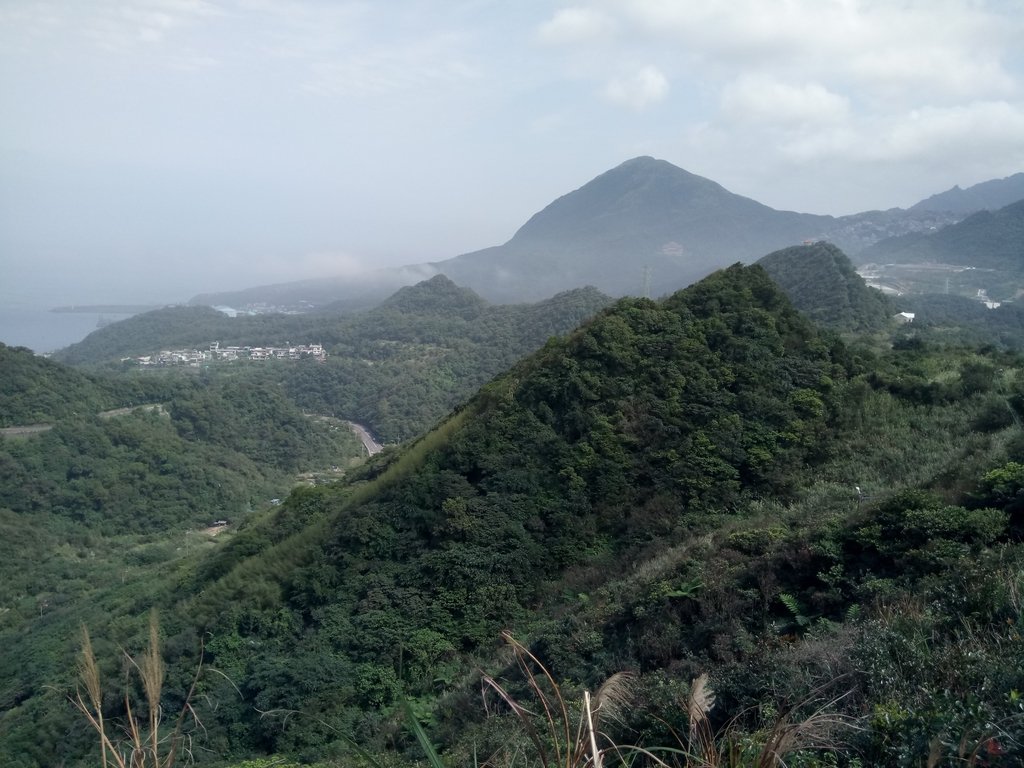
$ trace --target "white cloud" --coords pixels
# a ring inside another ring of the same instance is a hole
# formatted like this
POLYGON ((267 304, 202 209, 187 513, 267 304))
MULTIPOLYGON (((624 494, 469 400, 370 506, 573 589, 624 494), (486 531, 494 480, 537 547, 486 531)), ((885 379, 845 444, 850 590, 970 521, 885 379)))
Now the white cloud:
POLYGON ((831 92, 819 83, 808 83, 797 85, 780 81, 769 75, 745 74, 730 83, 723 90, 721 100, 723 112, 733 120, 784 124, 797 123, 832 123, 846 119, 849 113, 849 99, 831 92))
POLYGON ((952 107, 927 107, 913 110, 892 120, 883 130, 877 132, 877 140, 868 144, 863 153, 870 157, 885 160, 897 160, 928 157, 941 157, 946 154, 964 158, 983 156, 1002 155, 1005 161, 1024 162, 1024 106, 1003 101, 981 101, 952 107))
POLYGON ((1024 164, 1024 107, 1003 101, 981 101, 953 107, 928 107, 890 114, 868 116, 823 129, 812 134, 792 133, 779 143, 778 149, 785 157, 802 162, 830 161, 834 162, 907 163, 940 158, 972 163, 984 157, 1011 171, 1014 163, 1024 164))
POLYGON ((541 25, 538 31, 538 38, 543 42, 551 44, 573 44, 598 40, 608 37, 614 32, 615 26, 613 19, 600 9, 581 7, 572 7, 560 10, 552 18, 541 25))
POLYGON ((769 3, 758 0, 613 0, 616 13, 629 24, 638 41, 686 46, 679 50, 699 60, 706 74, 756 69, 791 78, 812 71, 816 78, 838 78, 875 92, 879 98, 927 93, 932 99, 942 96, 1004 96, 1015 87, 1000 58, 1014 56, 1024 30, 1024 14, 1001 13, 995 3, 948 0, 908 0, 899 3, 865 0, 791 0, 769 3))
POLYGON ((107 50, 123 50, 139 43, 146 44, 162 43, 172 33, 201 24, 211 19, 222 17, 225 13, 217 6, 204 0, 136 0, 122 3, 108 2, 96 2, 81 21, 83 33, 101 47, 107 50))
POLYGON ((665 75, 657 68, 653 66, 646 66, 628 75, 614 78, 608 82, 604 92, 607 99, 613 103, 635 109, 642 109, 665 98, 669 89, 669 82, 665 75))

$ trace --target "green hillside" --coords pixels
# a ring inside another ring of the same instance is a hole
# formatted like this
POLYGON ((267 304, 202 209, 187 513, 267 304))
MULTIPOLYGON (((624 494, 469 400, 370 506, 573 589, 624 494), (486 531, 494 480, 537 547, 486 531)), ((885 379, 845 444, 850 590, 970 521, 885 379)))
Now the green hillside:
POLYGON ((590 687, 622 668, 638 671, 642 708, 626 732, 667 743, 687 724, 658 691, 685 691, 688 681, 709 670, 723 705, 717 723, 741 716, 750 739, 762 725, 750 705, 782 712, 824 684, 854 691, 841 716, 860 719, 877 707, 865 735, 845 734, 870 756, 894 748, 918 756, 936 732, 955 738, 983 731, 985 718, 1013 717, 1011 691, 1024 682, 1012 669, 1022 645, 1003 629, 997 639, 958 636, 960 595, 969 583, 980 628, 1004 621, 1019 627, 1020 611, 981 584, 1019 577, 1020 551, 1006 547, 1020 521, 984 504, 1013 502, 1017 464, 1005 464, 1009 487, 987 471, 1001 464, 1008 420, 984 421, 996 387, 995 366, 967 356, 959 373, 943 375, 952 361, 911 354, 875 361, 869 374, 836 342, 821 338, 757 268, 732 268, 660 303, 628 299, 488 386, 451 420, 410 448, 372 463, 355 485, 292 498, 284 516, 209 567, 223 576, 184 610, 211 634, 212 662, 229 669, 260 710, 295 709, 318 715, 280 726, 239 707, 230 716, 249 724, 244 740, 219 742, 218 749, 328 750, 333 737, 321 718, 373 745, 405 695, 431 708, 438 738, 456 755, 467 756, 472 737, 483 754, 501 750, 509 733, 480 723, 480 704, 460 688, 503 628, 525 639, 557 677, 590 687), (905 633, 934 632, 934 655, 907 669, 888 650, 913 639, 905 633), (993 682, 968 712, 942 702, 944 686, 964 687, 978 674, 993 682), (934 612, 901 625, 893 618, 914 594, 928 594, 934 612), (956 668, 964 642, 977 642, 987 661, 956 668), (991 578, 964 583, 943 575, 963 571, 991 578), (254 642, 264 650, 258 658, 236 652, 254 642), (865 506, 854 485, 881 500, 865 506), (800 663, 790 659, 786 643, 798 643, 800 663), (979 496, 963 496, 979 482, 979 496), (933 697, 934 713, 920 710, 933 697))
POLYGON ((1010 302, 991 310, 976 300, 962 296, 941 294, 904 295, 897 299, 896 303, 900 311, 915 313, 914 321, 903 328, 898 335, 903 341, 914 340, 944 345, 993 345, 1012 350, 1024 350, 1024 302, 1010 302))
MULTIPOLYGON (((1024 358, 988 349, 839 341, 800 314, 761 267, 733 266, 661 301, 625 298, 498 376, 422 438, 376 456, 338 484, 296 490, 281 504, 257 512, 228 537, 188 551, 164 552, 160 572, 130 563, 138 583, 127 586, 109 565, 85 602, 62 606, 0 636, 14 660, 1 671, 0 763, 31 767, 95 755, 95 738, 61 701, 72 682, 76 622, 89 623, 102 666, 111 728, 123 719, 117 647, 142 650, 150 607, 160 608, 168 667, 163 707, 175 713, 191 682, 201 645, 207 666, 192 700, 203 727, 188 726, 198 764, 231 765, 259 756, 353 766, 371 754, 384 766, 412 766, 425 754, 405 728, 411 710, 448 765, 540 765, 555 741, 572 750, 581 695, 614 678, 624 699, 619 719, 604 719, 594 743, 640 744, 672 765, 773 765, 772 748, 788 766, 1019 764, 1022 757, 1024 534, 1024 358), (555 693, 543 680, 536 686, 499 642, 506 630, 552 674, 572 722, 563 736, 546 732, 540 692, 555 693)), ((605 764, 655 764, 642 754, 608 750, 605 764)))
POLYGON ((93 364, 180 347, 208 348, 211 341, 219 340, 223 346, 322 342, 329 355, 323 364, 310 361, 215 365, 204 369, 209 376, 241 376, 266 385, 281 384, 292 399, 307 411, 349 419, 366 425, 386 443, 406 439, 427 430, 490 379, 542 345, 550 336, 568 332, 611 300, 593 288, 581 288, 529 305, 492 305, 441 275, 402 289, 370 311, 347 315, 323 313, 229 317, 206 307, 177 307, 143 315, 103 328, 55 357, 67 362, 93 364))
POLYGON ((325 324, 323 318, 306 315, 292 315, 274 314, 232 317, 207 306, 174 306, 143 313, 103 327, 91 333, 83 340, 55 353, 53 359, 72 365, 113 363, 126 356, 151 354, 161 350, 193 347, 207 349, 212 341, 220 341, 224 344, 284 344, 291 340, 305 338, 325 324))
POLYGON ((981 289, 994 301, 1014 300, 1024 288, 1024 199, 995 211, 980 211, 958 223, 929 234, 918 234, 884 240, 858 254, 857 261, 862 264, 895 265, 918 265, 917 271, 903 269, 894 278, 904 292, 929 293, 953 292, 973 296, 981 289), (956 270, 947 266, 935 268, 933 264, 954 265, 956 270))
POLYGON ((766 270, 796 307, 808 315, 811 320, 824 327, 842 331, 874 331, 885 327, 896 310, 893 304, 881 292, 866 286, 863 279, 858 275, 848 257, 836 246, 822 241, 812 245, 796 246, 774 252, 758 260, 757 264, 766 270))
POLYGON ((11 731, 51 715, 63 723, 67 661, 81 622, 130 623, 144 605, 174 593, 178 569, 215 545, 214 532, 229 537, 237 524, 296 486, 299 472, 346 467, 364 451, 347 426, 309 419, 275 387, 234 380, 211 381, 195 376, 142 377, 129 374, 87 374, 34 356, 30 350, 0 346, 0 400, 7 429, 0 439, 0 645, 0 765, 59 765, 63 749, 56 734, 12 738, 11 731), (46 423, 47 431, 23 433, 13 428, 26 424, 46 423), (228 520, 230 525, 203 532, 217 520, 228 520))
POLYGON ((112 391, 110 384, 35 355, 27 348, 11 347, 0 343, 0 427, 37 424, 52 424, 56 420, 70 416, 79 411, 97 412, 122 404, 118 394, 112 391))

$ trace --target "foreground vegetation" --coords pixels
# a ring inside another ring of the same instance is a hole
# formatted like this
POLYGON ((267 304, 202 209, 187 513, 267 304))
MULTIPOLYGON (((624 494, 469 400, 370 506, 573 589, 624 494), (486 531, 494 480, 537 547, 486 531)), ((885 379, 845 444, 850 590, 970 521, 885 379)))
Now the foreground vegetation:
MULTIPOLYGON (((4 764, 31 766, 95 757, 96 735, 63 699, 73 691, 80 619, 90 627, 99 675, 119 681, 120 646, 135 654, 148 644, 150 607, 160 607, 167 669, 161 707, 181 712, 202 650, 205 668, 189 701, 203 725, 193 731, 191 758, 208 765, 259 765, 259 756, 278 755, 298 763, 407 765, 426 756, 409 712, 447 765, 580 765, 598 753, 609 763, 689 765, 769 765, 784 752, 786 765, 1016 765, 1024 753, 1024 549, 1024 359, 1000 348, 949 347, 903 337, 896 346, 823 334, 798 313, 761 269, 734 267, 660 302, 628 298, 509 370, 419 440, 371 459, 339 484, 294 490, 281 506, 254 512, 233 534, 132 572, 135 585, 106 580, 88 595, 88 605, 44 614, 2 638, 18 651, 0 725, 4 764), (607 681, 615 681, 619 713, 586 726, 607 681)), ((97 702, 114 728, 129 715, 116 683, 97 702)))

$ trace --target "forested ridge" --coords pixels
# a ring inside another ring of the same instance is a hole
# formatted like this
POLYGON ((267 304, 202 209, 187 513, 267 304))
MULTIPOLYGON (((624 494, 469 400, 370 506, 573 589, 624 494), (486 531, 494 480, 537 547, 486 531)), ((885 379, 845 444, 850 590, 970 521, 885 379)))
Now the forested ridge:
MULTIPOLYGON (((501 702, 482 703, 481 688, 491 676, 531 707, 529 683, 496 645, 507 629, 548 667, 569 700, 623 670, 632 674, 630 705, 620 722, 604 724, 616 743, 678 749, 660 755, 672 764, 690 764, 699 747, 686 708, 702 673, 717 696, 708 720, 721 748, 752 765, 774 732, 824 710, 832 727, 785 758, 788 765, 917 765, 934 755, 937 764, 1018 764, 1024 739, 1022 618, 1024 501, 1024 360, 992 345, 978 349, 904 338, 895 346, 822 332, 798 312, 761 267, 734 266, 662 301, 624 299, 496 377, 425 435, 353 469, 342 483, 296 490, 278 507, 266 507, 216 543, 162 559, 165 574, 93 590, 91 611, 43 612, 39 624, 22 626, 15 648, 33 662, 8 671, 0 733, 13 765, 47 765, 47 756, 87 755, 93 736, 54 692, 35 683, 39 668, 72 687, 73 626, 88 620, 109 680, 117 681, 117 645, 141 649, 148 607, 159 607, 169 668, 164 704, 174 712, 188 686, 200 645, 213 673, 200 676, 197 762, 225 766, 263 754, 346 766, 362 759, 353 742, 388 765, 405 765, 423 754, 403 728, 406 705, 426 727, 447 765, 538 763, 536 747, 501 702)), ((111 719, 124 714, 115 681, 107 701, 111 719)), ((193 398, 192 413, 212 413, 193 398)), ((181 429, 194 422, 179 408, 181 429)))
POLYGON ((878 290, 868 287, 856 272, 850 259, 836 246, 826 242, 819 242, 809 245, 794 246, 771 253, 758 260, 757 264, 766 270, 796 307, 807 314, 812 321, 826 328, 841 331, 869 332, 883 329, 896 311, 892 301, 878 290))
POLYGON ((357 314, 256 315, 231 318, 208 307, 175 307, 147 313, 107 327, 55 356, 63 362, 81 365, 110 364, 129 354, 150 354, 162 349, 185 347, 207 348, 213 340, 225 346, 322 342, 330 356, 322 365, 236 363, 235 373, 267 384, 282 384, 290 397, 304 409, 364 423, 385 442, 396 442, 423 433, 486 382, 541 345, 551 336, 567 332, 611 301, 592 287, 568 291, 536 304, 493 305, 440 275, 425 282, 404 288, 373 309, 357 314))

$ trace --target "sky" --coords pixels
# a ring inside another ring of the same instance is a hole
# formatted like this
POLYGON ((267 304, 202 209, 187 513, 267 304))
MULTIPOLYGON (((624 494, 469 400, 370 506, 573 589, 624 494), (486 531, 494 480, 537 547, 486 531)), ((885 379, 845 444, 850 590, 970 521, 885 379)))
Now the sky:
POLYGON ((0 0, 0 302, 7 306, 77 303, 182 302, 194 294, 437 260, 505 242, 534 212, 605 171, 638 154, 655 156, 775 208, 838 215, 912 204, 930 194, 1024 171, 1024 0, 584 0, 570 3, 500 0, 0 0))

